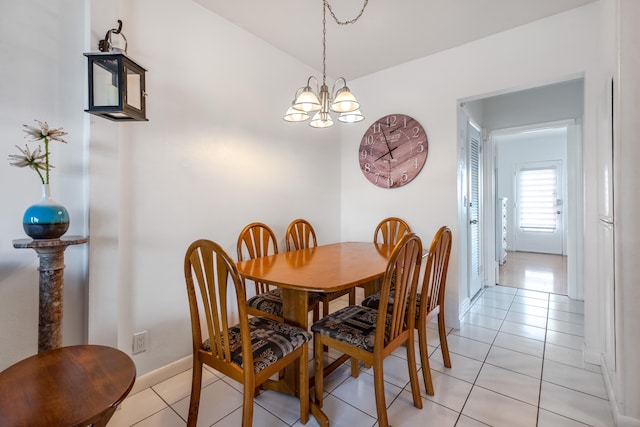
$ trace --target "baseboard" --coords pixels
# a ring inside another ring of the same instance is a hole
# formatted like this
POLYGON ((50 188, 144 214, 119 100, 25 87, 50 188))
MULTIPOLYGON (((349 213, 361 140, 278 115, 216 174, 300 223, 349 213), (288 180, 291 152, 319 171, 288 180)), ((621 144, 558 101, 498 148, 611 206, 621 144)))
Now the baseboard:
POLYGON ((130 394, 131 395, 144 390, 168 379, 191 368, 192 366, 192 356, 187 356, 183 358, 148 373, 136 378, 136 380, 130 394))
POLYGON ((619 407, 613 387, 611 379, 604 355, 601 355, 600 365, 605 384, 606 389, 614 421, 616 427, 640 427, 640 419, 633 418, 619 414, 619 407))

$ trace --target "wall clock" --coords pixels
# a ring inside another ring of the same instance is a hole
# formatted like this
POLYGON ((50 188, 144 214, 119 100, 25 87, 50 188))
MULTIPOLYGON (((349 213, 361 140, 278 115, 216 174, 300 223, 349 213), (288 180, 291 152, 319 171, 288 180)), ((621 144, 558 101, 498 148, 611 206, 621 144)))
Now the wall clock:
POLYGON ((367 129, 362 138, 359 149, 359 160, 360 168, 366 178, 375 185, 382 188, 399 188, 412 181, 422 169, 426 161, 428 152, 428 141, 426 132, 417 120, 404 114, 391 114, 378 119, 367 129))

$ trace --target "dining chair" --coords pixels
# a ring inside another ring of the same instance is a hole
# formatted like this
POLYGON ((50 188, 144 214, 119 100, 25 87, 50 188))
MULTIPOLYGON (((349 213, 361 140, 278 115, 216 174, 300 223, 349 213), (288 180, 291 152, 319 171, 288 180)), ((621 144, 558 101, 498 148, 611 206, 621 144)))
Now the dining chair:
POLYGON ((359 372, 358 359, 373 366, 375 396, 379 427, 388 427, 388 422, 384 390, 383 360, 401 345, 405 345, 407 353, 407 363, 414 406, 421 409, 422 405, 419 388, 414 341, 415 316, 418 281, 422 256, 422 246, 420 238, 415 234, 406 234, 394 249, 388 262, 382 283, 381 298, 382 307, 387 305, 393 284, 395 291, 393 307, 390 311, 382 311, 359 305, 348 306, 328 315, 312 325, 311 329, 314 334, 315 401, 322 408, 323 398, 323 346, 327 345, 351 357, 352 376, 357 377, 359 372))
MULTIPOLYGON (((296 219, 290 223, 286 231, 285 238, 285 245, 287 251, 297 250, 315 247, 317 246, 317 242, 315 230, 307 220, 301 219, 296 219)), ((328 315, 330 302, 339 298, 345 295, 349 295, 349 305, 355 305, 355 288, 350 288, 345 290, 333 292, 326 292, 318 293, 319 301, 322 305, 322 317, 328 315)))
POLYGON ((411 233, 411 230, 409 226, 403 219, 395 217, 388 217, 390 218, 383 219, 377 226, 374 233, 374 242, 394 245, 398 243, 405 234, 411 233))
MULTIPOLYGON (((434 389, 432 381, 428 356, 427 337, 427 325, 437 314, 440 343, 444 364, 447 368, 451 368, 451 362, 448 348, 444 309, 444 304, 446 280, 452 241, 452 233, 448 226, 442 226, 434 235, 426 258, 426 262, 421 290, 417 293, 416 308, 416 317, 415 324, 418 331, 420 355, 424 381, 427 394, 434 395, 434 389)), ((377 293, 363 300, 361 304, 368 307, 377 309, 382 300, 381 294, 377 293)), ((393 304, 393 291, 388 303, 393 304)), ((393 307, 388 305, 388 311, 393 307)))
MULTIPOLYGON (((275 234, 272 229, 265 224, 258 222, 254 222, 249 224, 240 232, 237 243, 237 256, 239 262, 248 259, 254 259, 279 253, 275 234)), ((282 290, 275 286, 271 286, 266 283, 255 281, 255 295, 251 297, 247 300, 247 309, 250 315, 270 317, 272 320, 283 321, 283 309, 282 290)), ((313 321, 319 319, 319 296, 312 292, 309 292, 309 310, 313 312, 313 321)), ((246 294, 246 282, 243 278, 242 281, 246 294)))
POLYGON ((299 362, 299 393, 301 422, 305 425, 309 418, 308 365, 307 361, 308 345, 312 335, 303 329, 264 317, 249 317, 244 288, 234 262, 218 244, 209 240, 197 240, 190 245, 185 254, 184 269, 190 312, 193 347, 193 374, 187 426, 196 426, 200 402, 203 363, 243 384, 243 400, 242 427, 252 426, 253 412, 253 400, 255 392, 261 384, 268 382, 281 383, 270 378, 294 362, 299 362))

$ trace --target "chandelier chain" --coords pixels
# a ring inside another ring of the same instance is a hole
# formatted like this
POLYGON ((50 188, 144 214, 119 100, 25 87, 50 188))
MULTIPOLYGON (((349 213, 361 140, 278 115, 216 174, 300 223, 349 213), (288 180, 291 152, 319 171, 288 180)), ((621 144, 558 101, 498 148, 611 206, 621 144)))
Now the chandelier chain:
POLYGON ((368 4, 368 0, 364 0, 364 2, 363 6, 358 15, 354 18, 350 20, 346 21, 341 21, 337 18, 328 1, 327 0, 323 0, 329 10, 331 15, 336 23, 340 25, 346 25, 355 23, 362 15, 364 11, 368 4))

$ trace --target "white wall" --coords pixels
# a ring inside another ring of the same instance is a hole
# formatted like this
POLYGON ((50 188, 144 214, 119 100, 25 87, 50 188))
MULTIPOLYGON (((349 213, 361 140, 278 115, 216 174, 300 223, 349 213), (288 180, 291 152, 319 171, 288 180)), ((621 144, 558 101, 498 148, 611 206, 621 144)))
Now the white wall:
MULTIPOLYGON (((281 119, 297 88, 314 72, 289 57, 189 0, 141 0, 120 4, 120 15, 129 44, 129 55, 147 69, 148 123, 113 124, 100 118, 91 118, 91 169, 104 172, 92 174, 91 211, 91 235, 102 243, 101 253, 91 257, 89 339, 106 341, 130 352, 133 332, 148 330, 148 351, 134 356, 139 376, 190 354, 190 325, 183 273, 183 259, 186 248, 194 239, 209 238, 218 242, 235 258, 237 236, 243 226, 255 220, 272 226, 281 243, 289 221, 302 216, 314 223, 320 244, 340 241, 340 201, 339 132, 335 129, 313 130, 306 124, 290 124, 281 119), (106 210, 117 215, 115 225, 106 210), (107 200, 101 198, 106 190, 107 200)), ((103 37, 104 30, 91 35, 103 37)))
MULTIPOLYGON (((14 145, 25 146, 22 124, 37 125, 33 120, 47 121, 54 128, 62 127, 67 133, 65 145, 54 141, 50 143, 51 163, 55 166, 50 175, 52 196, 69 210, 71 222, 67 235, 86 235, 86 141, 83 128, 84 119, 85 59, 82 55, 84 36, 84 8, 82 3, 69 0, 31 0, 23 2, 0 2, 0 51, 3 57, 0 73, 0 133, 2 140, 0 147, 0 197, 2 201, 0 212, 0 370, 37 352, 38 306, 38 257, 31 249, 13 249, 12 240, 27 237, 22 227, 22 217, 26 208, 37 201, 41 194, 39 178, 34 170, 9 167, 8 154, 20 154, 14 145)), ((65 252, 63 344, 76 344, 86 340, 86 285, 88 245, 70 246, 65 252)), ((33 150, 38 144, 28 143, 33 150)))
MULTIPOLYGON (((516 88, 528 88, 585 75, 585 168, 585 186, 595 182, 588 172, 595 164, 591 148, 594 144, 594 93, 600 89, 601 71, 598 61, 598 35, 600 4, 593 4, 545 19, 453 49, 388 69, 352 82, 350 86, 362 104, 366 120, 355 126, 342 128, 342 224, 344 240, 371 239, 371 230, 380 219, 390 215, 403 217, 422 238, 429 241, 439 226, 446 223, 453 229, 454 237, 448 280, 446 305, 447 321, 452 326, 457 325, 462 306, 468 298, 466 284, 459 273, 466 262, 465 254, 457 249, 459 245, 457 182, 460 164, 458 164, 457 109, 458 101, 474 97, 478 98, 516 88), (429 156, 423 170, 411 184, 400 189, 388 190, 375 187, 366 180, 358 168, 357 149, 366 127, 379 117, 396 112, 411 115, 423 125, 429 136, 429 156), (470 68, 468 64, 483 64, 470 68)), ((594 214, 587 213, 588 218, 595 224, 594 214)), ((595 283, 585 283, 585 287, 594 288, 595 283)), ((586 206, 592 210, 593 202, 589 201, 586 206)))

